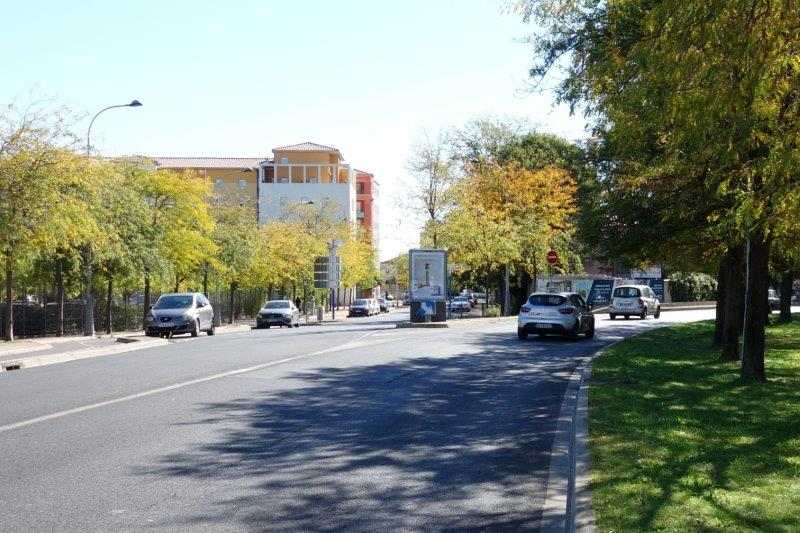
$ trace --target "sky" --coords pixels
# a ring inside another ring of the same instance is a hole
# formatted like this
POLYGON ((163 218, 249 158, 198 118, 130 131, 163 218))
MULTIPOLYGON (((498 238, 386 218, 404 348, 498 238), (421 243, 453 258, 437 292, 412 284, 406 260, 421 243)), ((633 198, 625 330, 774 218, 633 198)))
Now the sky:
MULTIPOLYGON (((4 31, 0 35, 0 103, 49 98, 86 117, 105 106, 139 99, 144 107, 113 110, 101 116, 93 126, 92 143, 103 155, 270 156, 272 147, 309 141, 336 146, 354 167, 372 172, 379 183, 380 259, 388 259, 418 244, 421 218, 406 208, 410 179, 405 167, 410 146, 425 132, 432 134, 482 116, 511 116, 526 120, 537 129, 574 139, 585 138, 585 120, 554 103, 551 92, 531 91, 527 72, 533 60, 531 47, 522 40, 533 29, 502 9, 506 3, 499 0, 405 0, 401 2, 359 0, 165 1, 30 1, 0 0, 4 31)), ((75 128, 83 135, 89 120, 83 119, 75 128)))

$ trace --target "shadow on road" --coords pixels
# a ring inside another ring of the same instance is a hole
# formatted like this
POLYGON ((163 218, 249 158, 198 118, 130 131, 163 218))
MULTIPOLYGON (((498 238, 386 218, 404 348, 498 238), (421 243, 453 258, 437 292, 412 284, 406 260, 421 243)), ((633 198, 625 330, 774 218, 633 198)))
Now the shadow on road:
POLYGON ((218 438, 156 459, 155 464, 140 466, 138 475, 192 478, 215 486, 200 506, 206 511, 177 518, 168 526, 208 526, 235 521, 250 529, 291 530, 341 529, 371 531, 399 528, 450 529, 537 529, 555 420, 571 365, 568 357, 537 357, 538 350, 504 334, 473 335, 447 356, 433 354, 370 366, 321 368, 292 375, 289 380, 273 381, 255 396, 197 406, 197 419, 185 424, 209 427, 218 438))

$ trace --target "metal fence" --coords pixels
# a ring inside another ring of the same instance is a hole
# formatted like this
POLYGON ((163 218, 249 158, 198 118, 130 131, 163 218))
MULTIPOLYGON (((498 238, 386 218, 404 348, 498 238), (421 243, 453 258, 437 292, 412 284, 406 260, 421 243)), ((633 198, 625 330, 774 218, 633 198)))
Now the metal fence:
MULTIPOLYGON (((38 303, 18 302, 13 303, 15 337, 22 338, 56 336, 58 327, 58 304, 50 301, 45 304, 38 303)), ((219 324, 249 322, 253 321, 266 296, 266 291, 250 290, 238 290, 234 292, 233 306, 231 306, 230 291, 215 291, 208 294, 219 324)), ((112 301, 111 314, 111 331, 116 332, 141 330, 145 309, 142 295, 138 293, 126 298, 116 298, 112 301)), ((83 333, 84 317, 84 302, 80 300, 71 300, 64 303, 64 335, 79 335, 83 333)), ((97 295, 94 301, 94 318, 96 331, 104 333, 107 329, 107 300, 97 295)), ((0 302, 0 335, 5 331, 6 315, 6 305, 0 302)), ((152 305, 157 301, 160 293, 154 293, 150 296, 152 305)))

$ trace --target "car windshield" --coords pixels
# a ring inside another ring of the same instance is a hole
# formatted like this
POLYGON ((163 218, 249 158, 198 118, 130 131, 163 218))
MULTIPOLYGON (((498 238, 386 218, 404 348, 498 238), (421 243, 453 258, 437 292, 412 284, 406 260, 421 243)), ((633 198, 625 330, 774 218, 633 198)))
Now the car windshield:
POLYGON ((529 297, 528 303, 533 306, 559 306, 563 304, 566 300, 566 298, 560 295, 544 295, 536 294, 529 297))
POLYGON ((365 299, 358 299, 354 301, 354 305, 361 306, 369 304, 367 303, 369 302, 365 299))
POLYGON ((191 307, 193 302, 193 295, 170 295, 160 297, 154 307, 154 309, 182 309, 191 307))
POLYGON ((619 287, 614 290, 613 296, 616 297, 627 298, 640 297, 640 290, 635 287, 619 287))
POLYGON ((464 297, 457 297, 453 300, 459 302, 467 302, 468 300, 468 298, 464 297))
POLYGON ((287 301, 267 301, 264 307, 268 309, 271 309, 286 308, 290 307, 290 303, 287 301))

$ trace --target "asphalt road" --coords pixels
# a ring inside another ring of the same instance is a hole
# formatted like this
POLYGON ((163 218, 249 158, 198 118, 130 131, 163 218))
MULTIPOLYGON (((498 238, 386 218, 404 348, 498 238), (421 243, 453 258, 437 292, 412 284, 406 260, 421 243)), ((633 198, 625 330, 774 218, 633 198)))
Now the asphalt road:
POLYGON ((406 317, 398 313, 350 321, 345 325, 263 330, 192 339, 175 339, 168 346, 0 374, 0 527, 1 531, 64 530, 357 530, 537 529, 555 421, 575 359, 619 339, 663 323, 710 318, 712 311, 662 313, 662 320, 598 321, 595 340, 517 339, 514 322, 461 321, 448 329, 393 329, 393 322, 406 317))

